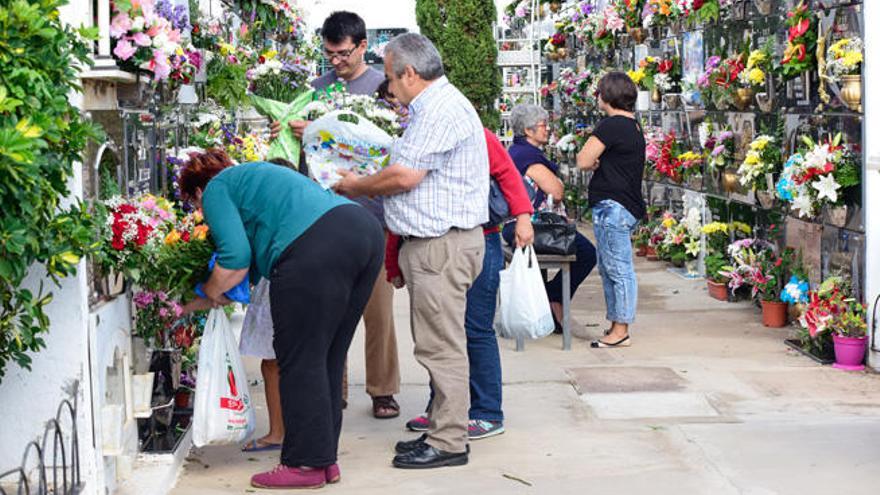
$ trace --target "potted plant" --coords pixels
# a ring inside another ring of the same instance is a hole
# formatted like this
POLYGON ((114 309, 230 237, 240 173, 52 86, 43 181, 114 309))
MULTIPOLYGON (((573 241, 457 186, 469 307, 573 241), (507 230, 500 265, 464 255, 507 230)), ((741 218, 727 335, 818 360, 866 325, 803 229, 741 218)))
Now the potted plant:
POLYGON ((636 249, 636 256, 640 257, 644 257, 647 255, 648 247, 652 231, 651 227, 646 224, 638 227, 633 235, 633 244, 636 249))
POLYGON ((749 276, 753 289, 753 296, 760 296, 762 311, 762 321, 765 327, 780 328, 787 324, 788 316, 788 303, 782 299, 782 295, 785 287, 783 283, 794 261, 794 249, 786 248, 780 254, 770 250, 763 251, 759 257, 758 262, 753 268, 749 276))
POLYGON ((729 263, 726 254, 730 236, 730 225, 722 222, 712 222, 701 227, 705 239, 707 254, 704 260, 709 296, 721 301, 728 301, 727 278, 721 273, 729 263))
POLYGON ((851 284, 842 277, 830 277, 824 281, 816 291, 810 292, 800 322, 815 339, 816 335, 831 333, 835 357, 835 368, 847 370, 864 370, 863 363, 867 345, 865 306, 852 297, 851 284))

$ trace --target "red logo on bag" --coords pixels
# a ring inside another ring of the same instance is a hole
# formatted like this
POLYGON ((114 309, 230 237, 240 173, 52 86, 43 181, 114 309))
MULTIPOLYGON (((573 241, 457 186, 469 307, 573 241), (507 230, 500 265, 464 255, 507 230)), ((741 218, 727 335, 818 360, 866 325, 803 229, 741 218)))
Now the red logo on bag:
POLYGON ((244 410, 245 406, 243 400, 232 398, 220 397, 220 408, 239 412, 244 410))

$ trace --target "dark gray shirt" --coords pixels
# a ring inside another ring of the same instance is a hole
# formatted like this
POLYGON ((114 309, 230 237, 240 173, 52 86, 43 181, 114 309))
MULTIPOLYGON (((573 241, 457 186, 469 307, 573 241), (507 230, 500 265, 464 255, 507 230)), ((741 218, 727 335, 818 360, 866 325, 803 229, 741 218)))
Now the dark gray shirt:
MULTIPOLYGON (((336 75, 335 69, 331 69, 311 82, 311 86, 316 90, 323 90, 337 81, 341 82, 346 86, 349 93, 357 95, 373 95, 381 84, 385 79, 385 74, 368 66, 366 71, 354 80, 350 81, 341 80, 336 75)), ((363 197, 353 199, 366 208, 378 218, 384 227, 386 226, 384 218, 384 211, 383 202, 381 197, 371 198, 363 197)))

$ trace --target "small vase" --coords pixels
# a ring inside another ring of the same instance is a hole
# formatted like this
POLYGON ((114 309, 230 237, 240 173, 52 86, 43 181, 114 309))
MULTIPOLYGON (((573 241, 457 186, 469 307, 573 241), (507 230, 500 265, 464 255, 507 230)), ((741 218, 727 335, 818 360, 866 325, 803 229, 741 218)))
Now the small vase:
POLYGON ((737 88, 735 94, 734 103, 737 109, 741 111, 746 110, 751 104, 754 93, 754 90, 751 88, 737 88))
POLYGON ((762 112, 767 113, 771 112, 773 109, 773 100, 769 93, 765 92, 760 92, 755 95, 755 99, 758 107, 762 112))
POLYGON ((756 191, 756 197, 760 206, 766 209, 770 209, 774 206, 775 202, 775 197, 773 193, 769 191, 756 191))
POLYGON ((729 301, 728 300, 728 289, 726 283, 719 283, 709 279, 707 281, 708 292, 710 296, 714 299, 725 302, 729 301))
POLYGON ((643 44, 648 35, 648 30, 644 28, 628 28, 628 33, 632 38, 636 44, 643 44))
POLYGON ((735 192, 739 186, 737 174, 733 171, 725 170, 722 175, 722 188, 725 192, 730 193, 735 192))
POLYGON ((640 90, 637 95, 636 108, 637 111, 646 111, 650 110, 651 98, 651 93, 644 90, 640 90))
POLYGON ((662 96, 658 87, 656 86, 655 85, 651 93, 651 101, 656 104, 660 104, 662 100, 662 96))
POLYGON ((765 327, 776 328, 784 327, 787 323, 788 311, 788 304, 783 302, 761 300, 762 312, 762 322, 765 327))
POLYGON ((730 106, 730 102, 728 98, 727 98, 722 94, 718 94, 713 97, 713 102, 715 106, 718 110, 723 111, 727 110, 730 106))
POLYGON ((850 110, 857 112, 861 112, 862 110, 861 102, 862 92, 862 86, 861 75, 847 75, 841 76, 841 98, 850 110))
POLYGON ((867 336, 857 337, 849 337, 832 334, 832 338, 834 346, 835 360, 833 367, 840 369, 851 371, 857 371, 864 370, 863 363, 866 351, 867 343, 867 336))

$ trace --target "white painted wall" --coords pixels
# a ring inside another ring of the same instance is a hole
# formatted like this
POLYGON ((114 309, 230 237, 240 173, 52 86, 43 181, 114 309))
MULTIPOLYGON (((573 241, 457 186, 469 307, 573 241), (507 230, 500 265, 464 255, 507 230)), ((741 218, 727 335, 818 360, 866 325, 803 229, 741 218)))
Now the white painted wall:
MULTIPOLYGON (((863 91, 865 122, 864 148, 866 158, 864 207, 866 214, 866 284, 865 291, 869 314, 869 329, 872 325, 871 314, 874 308, 874 301, 880 293, 880 227, 880 98, 876 92, 865 91, 866 88, 877 88, 880 84, 880 32, 869 27, 880 24, 880 2, 872 1, 863 3, 864 15, 864 30, 865 54, 863 91)), ((880 369, 880 351, 869 351, 868 364, 876 369, 880 369)), ((873 337, 877 343, 876 347, 880 350, 880 334, 873 337)))

